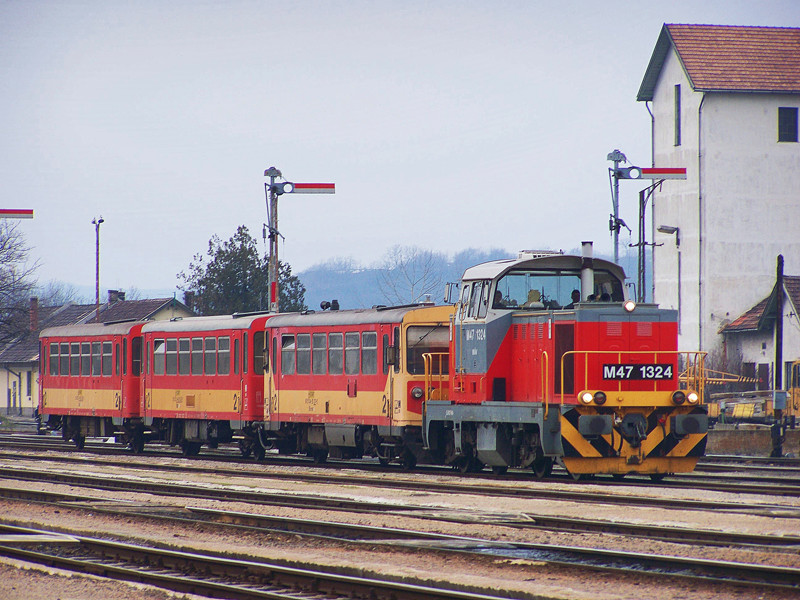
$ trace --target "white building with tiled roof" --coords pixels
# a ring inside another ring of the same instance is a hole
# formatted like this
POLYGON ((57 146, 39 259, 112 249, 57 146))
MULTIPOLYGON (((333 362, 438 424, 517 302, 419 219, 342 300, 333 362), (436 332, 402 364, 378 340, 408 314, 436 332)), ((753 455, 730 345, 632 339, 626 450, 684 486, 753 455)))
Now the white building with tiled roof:
POLYGON ((645 102, 652 117, 652 164, 659 167, 686 167, 686 181, 667 181, 654 197, 651 240, 658 244, 654 248, 654 300, 664 307, 679 309, 681 350, 698 349, 710 352, 714 361, 723 357, 721 328, 758 303, 775 286, 777 255, 784 255, 786 272, 800 272, 800 144, 798 140, 798 110, 800 106, 800 28, 747 27, 703 25, 663 25, 636 99, 645 102))

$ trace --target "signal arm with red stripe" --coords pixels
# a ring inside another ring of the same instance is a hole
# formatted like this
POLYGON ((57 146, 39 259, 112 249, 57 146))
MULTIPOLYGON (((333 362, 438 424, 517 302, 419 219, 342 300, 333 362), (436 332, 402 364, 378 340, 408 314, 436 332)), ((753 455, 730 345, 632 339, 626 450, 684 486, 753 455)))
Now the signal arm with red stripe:
POLYGON ((11 219, 33 219, 33 209, 0 209, 0 218, 11 219))

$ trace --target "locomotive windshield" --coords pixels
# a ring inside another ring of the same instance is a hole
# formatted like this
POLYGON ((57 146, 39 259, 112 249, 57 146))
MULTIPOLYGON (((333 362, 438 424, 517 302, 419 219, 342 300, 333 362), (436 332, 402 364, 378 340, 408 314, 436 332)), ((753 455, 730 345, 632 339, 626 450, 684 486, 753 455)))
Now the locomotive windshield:
MULTIPOLYGON (((572 303, 572 291, 581 289, 581 275, 579 270, 549 270, 512 270, 499 279, 495 288, 492 307, 496 309, 560 309, 572 303)), ((588 301, 605 301, 622 302, 624 298, 622 282, 610 273, 602 270, 594 270, 594 289, 588 301)))

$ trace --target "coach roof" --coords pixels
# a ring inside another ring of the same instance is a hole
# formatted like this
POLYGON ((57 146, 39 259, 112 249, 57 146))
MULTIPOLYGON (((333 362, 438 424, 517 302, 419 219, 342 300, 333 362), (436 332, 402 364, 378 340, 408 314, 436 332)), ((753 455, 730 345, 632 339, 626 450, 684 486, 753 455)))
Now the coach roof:
POLYGON ((128 333, 137 325, 141 325, 145 321, 129 321, 120 323, 98 324, 93 323, 89 324, 65 325, 43 329, 40 333, 40 337, 75 337, 92 336, 115 335, 124 335, 128 333))
POLYGON ((269 320, 268 326, 272 328, 287 327, 343 326, 376 323, 401 323, 405 315, 412 311, 434 306, 432 305, 410 305, 412 306, 330 311, 303 314, 299 313, 294 313, 276 316, 269 320))
POLYGON ((153 332, 184 332, 213 331, 239 329, 248 329, 257 319, 266 319, 269 315, 265 313, 255 313, 257 314, 237 315, 203 316, 179 318, 168 321, 150 321, 142 329, 142 333, 153 332))

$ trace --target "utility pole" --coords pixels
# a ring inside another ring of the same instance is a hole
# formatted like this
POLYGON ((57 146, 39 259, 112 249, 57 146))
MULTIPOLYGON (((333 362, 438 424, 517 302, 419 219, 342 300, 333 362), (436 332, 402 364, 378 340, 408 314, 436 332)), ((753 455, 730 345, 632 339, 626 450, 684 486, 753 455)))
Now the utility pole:
POLYGON ((268 266, 269 288, 269 312, 279 312, 279 291, 278 287, 279 275, 278 246, 278 236, 283 237, 278 230, 278 219, 277 215, 278 201, 278 196, 289 193, 318 193, 331 194, 335 193, 335 183, 294 183, 286 181, 279 183, 275 179, 283 179, 281 171, 274 166, 264 170, 264 176, 269 177, 270 181, 265 187, 268 215, 269 259, 268 266))
POLYGON ((96 322, 99 322, 100 292, 99 279, 99 272, 100 240, 99 235, 100 225, 105 221, 101 215, 99 218, 94 218, 91 223, 95 226, 96 236, 96 322))

